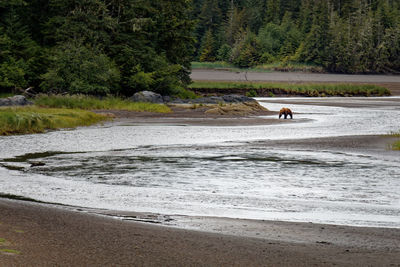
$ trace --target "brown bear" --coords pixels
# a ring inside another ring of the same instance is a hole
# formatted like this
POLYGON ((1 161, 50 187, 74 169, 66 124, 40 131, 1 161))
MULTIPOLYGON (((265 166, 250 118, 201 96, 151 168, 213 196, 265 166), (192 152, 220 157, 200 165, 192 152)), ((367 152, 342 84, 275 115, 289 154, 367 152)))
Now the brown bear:
POLYGON ((287 119, 287 116, 290 115, 290 118, 293 119, 293 115, 292 111, 288 108, 282 108, 279 113, 279 120, 283 114, 284 115, 284 119, 287 119))

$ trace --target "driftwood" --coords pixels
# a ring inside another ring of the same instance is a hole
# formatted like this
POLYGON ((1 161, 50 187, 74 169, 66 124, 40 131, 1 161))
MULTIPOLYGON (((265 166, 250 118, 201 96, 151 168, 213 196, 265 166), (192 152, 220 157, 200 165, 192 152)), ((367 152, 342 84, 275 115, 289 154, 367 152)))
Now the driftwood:
POLYGON ((31 97, 29 98, 35 97, 38 93, 35 91, 34 91, 33 87, 30 87, 26 89, 25 90, 21 88, 17 89, 20 93, 27 97, 31 97))

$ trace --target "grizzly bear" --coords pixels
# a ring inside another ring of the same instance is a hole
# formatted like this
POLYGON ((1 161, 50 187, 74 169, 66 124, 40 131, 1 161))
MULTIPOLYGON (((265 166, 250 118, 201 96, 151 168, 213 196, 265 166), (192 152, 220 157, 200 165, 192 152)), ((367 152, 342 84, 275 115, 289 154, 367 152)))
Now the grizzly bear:
POLYGON ((292 111, 288 108, 282 108, 279 113, 279 120, 283 114, 284 115, 284 119, 287 119, 287 116, 290 115, 290 118, 293 119, 293 115, 292 111))

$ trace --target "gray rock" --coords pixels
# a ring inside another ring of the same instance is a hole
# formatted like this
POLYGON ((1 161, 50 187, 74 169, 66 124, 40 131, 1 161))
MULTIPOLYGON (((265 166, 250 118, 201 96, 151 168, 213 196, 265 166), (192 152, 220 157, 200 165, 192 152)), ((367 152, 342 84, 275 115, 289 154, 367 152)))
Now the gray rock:
POLYGON ((201 104, 210 104, 229 103, 238 103, 251 102, 255 102, 255 99, 240 95, 225 95, 223 96, 219 96, 203 97, 195 99, 189 100, 190 103, 201 104))
POLYGON ((19 106, 30 105, 33 103, 29 101, 25 98, 25 96, 20 95, 16 95, 16 96, 0 99, 0 106, 19 106))
POLYGON ((238 103, 248 102, 252 102, 256 101, 252 98, 246 96, 240 95, 230 94, 232 95, 225 95, 222 97, 224 101, 224 102, 229 103, 238 103))
POLYGON ((192 103, 203 104, 214 104, 223 103, 224 101, 222 97, 212 96, 210 97, 203 97, 191 100, 192 103))
POLYGON ((159 94, 149 91, 143 91, 136 93, 132 96, 130 100, 134 102, 143 102, 158 103, 162 103, 164 102, 162 96, 159 94))

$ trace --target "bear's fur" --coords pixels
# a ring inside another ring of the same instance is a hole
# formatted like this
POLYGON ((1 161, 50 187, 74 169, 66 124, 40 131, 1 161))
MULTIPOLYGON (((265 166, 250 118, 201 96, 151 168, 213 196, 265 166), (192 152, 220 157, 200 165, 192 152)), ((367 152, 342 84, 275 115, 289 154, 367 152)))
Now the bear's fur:
POLYGON ((293 119, 293 115, 292 111, 288 108, 282 108, 279 113, 279 120, 283 114, 284 115, 284 119, 287 119, 287 116, 290 115, 290 118, 293 119))

